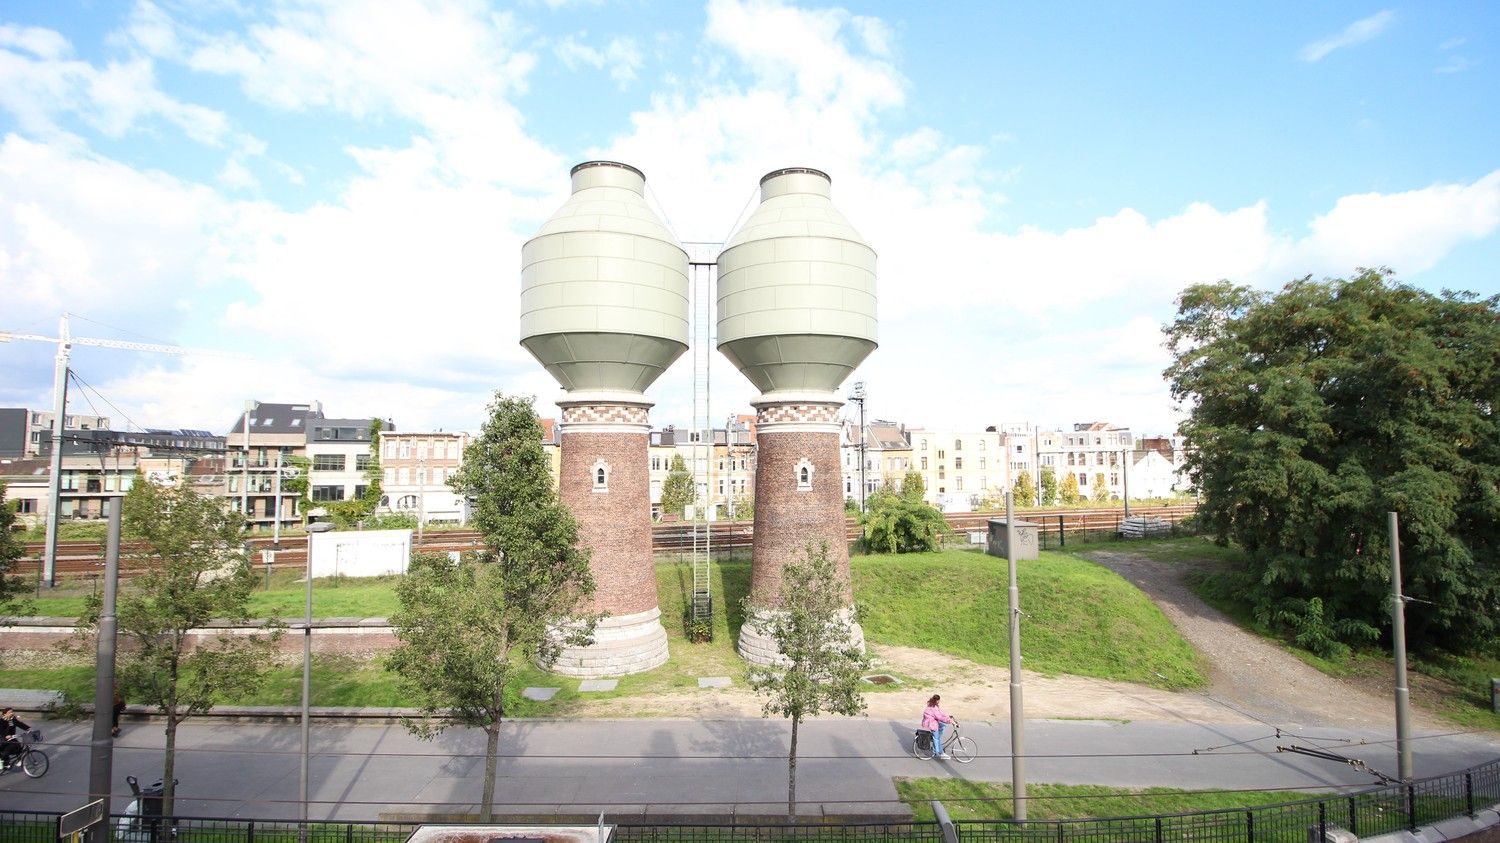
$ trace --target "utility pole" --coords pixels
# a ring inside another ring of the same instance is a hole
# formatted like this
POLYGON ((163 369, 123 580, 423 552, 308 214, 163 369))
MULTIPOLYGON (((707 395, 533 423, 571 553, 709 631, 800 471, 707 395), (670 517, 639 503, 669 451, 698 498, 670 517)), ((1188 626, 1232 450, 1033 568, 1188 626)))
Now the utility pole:
POLYGON ((1410 713, 1404 616, 1405 599, 1402 592, 1402 582, 1398 525, 1398 514, 1392 510, 1388 515, 1389 539, 1391 548, 1392 570, 1392 612, 1395 667, 1395 694, 1398 764, 1398 777, 1404 782, 1410 782, 1413 777, 1412 753, 1410 730, 1410 713))
POLYGON ((59 518, 61 482, 61 455, 66 415, 66 398, 69 362, 71 350, 74 345, 183 355, 190 354, 235 357, 241 356, 219 352, 194 350, 175 346, 71 336, 69 316, 66 312, 60 316, 58 337, 53 337, 0 330, 0 343, 19 339, 57 344, 54 378, 54 413, 52 437, 53 450, 50 465, 49 495, 42 577, 48 587, 54 586, 56 578, 56 549, 59 518))
POLYGON ((247 400, 244 405, 243 428, 243 448, 244 452, 242 466, 241 513, 245 520, 247 532, 251 527, 250 522, 249 497, 250 428, 252 416, 258 402, 252 400, 247 400))
POLYGON ((864 381, 852 384, 849 400, 858 402, 860 410, 858 437, 859 472, 860 488, 859 502, 861 512, 865 512, 866 504, 867 484, 866 480, 865 401, 866 397, 864 381))
POLYGON ((1124 518, 1130 518, 1130 503, 1128 481, 1129 467, 1134 451, 1132 450, 1126 450, 1122 452, 1123 463, 1122 468, 1124 511, 1124 518))
POLYGON ((89 773, 89 801, 103 799, 105 803, 105 817, 93 829, 91 840, 107 840, 112 773, 113 734, 112 727, 116 661, 117 617, 116 611, 123 497, 112 498, 108 522, 103 593, 96 639, 96 673, 95 704, 89 773))
POLYGON ((1012 491, 1006 491, 1005 497, 1007 554, 1009 574, 1009 638, 1011 738, 1013 789, 1013 815, 1016 820, 1025 821, 1027 817, 1026 788, 1024 762, 1024 707, 1021 668, 1020 635, 1020 606, 1017 574, 1013 495, 1012 491))

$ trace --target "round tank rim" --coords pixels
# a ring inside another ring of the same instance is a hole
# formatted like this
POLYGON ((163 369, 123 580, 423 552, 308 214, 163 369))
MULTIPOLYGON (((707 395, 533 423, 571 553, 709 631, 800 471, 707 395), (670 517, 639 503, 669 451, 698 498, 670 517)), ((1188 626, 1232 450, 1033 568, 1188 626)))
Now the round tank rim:
POLYGON ((809 403, 839 405, 845 404, 846 400, 837 394, 841 386, 828 391, 804 389, 790 390, 774 390, 770 392, 761 393, 749 402, 752 407, 758 409, 763 407, 790 403, 794 404, 809 403))
POLYGON ((831 177, 825 172, 814 168, 804 167, 788 167, 769 172, 760 179, 759 185, 763 186, 768 181, 780 176, 792 174, 806 174, 818 176, 831 183, 831 177))
POLYGON ((600 404, 620 404, 644 407, 648 409, 654 406, 655 402, 643 393, 619 390, 578 389, 572 391, 564 390, 553 401, 560 407, 575 405, 600 404))
POLYGON ((614 167, 623 169, 635 173, 644 181, 646 180, 644 173, 639 169, 631 165, 620 162, 607 160, 593 160, 580 163, 574 166, 570 171, 570 177, 583 170, 594 167, 614 167))

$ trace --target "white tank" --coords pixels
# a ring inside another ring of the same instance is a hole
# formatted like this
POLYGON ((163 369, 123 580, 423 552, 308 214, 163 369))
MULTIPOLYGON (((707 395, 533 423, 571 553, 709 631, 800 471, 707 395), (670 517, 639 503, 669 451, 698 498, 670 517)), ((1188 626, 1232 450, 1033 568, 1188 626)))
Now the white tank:
POLYGON ((875 254, 830 201, 831 180, 824 172, 806 168, 789 168, 770 173, 761 180, 761 205, 728 243, 718 259, 718 348, 761 392, 833 392, 876 347, 875 254))
POLYGON ((590 161, 572 168, 572 196, 522 248, 521 343, 567 390, 642 393, 686 349, 688 336, 688 257, 676 239, 644 201, 645 175, 633 167, 615 162, 590 161))

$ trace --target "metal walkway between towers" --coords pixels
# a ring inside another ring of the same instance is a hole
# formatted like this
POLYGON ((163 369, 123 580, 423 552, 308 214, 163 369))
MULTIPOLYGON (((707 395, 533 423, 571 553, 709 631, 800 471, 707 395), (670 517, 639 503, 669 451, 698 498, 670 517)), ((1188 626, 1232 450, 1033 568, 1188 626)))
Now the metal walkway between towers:
POLYGON ((714 437, 710 410, 711 382, 710 376, 715 330, 715 292, 717 272, 716 262, 723 243, 688 242, 683 244, 689 258, 691 309, 692 314, 691 347, 693 362, 693 404, 690 439, 693 444, 692 472, 694 493, 692 527, 692 565, 693 587, 690 608, 692 621, 712 624, 711 552, 711 509, 710 469, 713 458, 714 437))

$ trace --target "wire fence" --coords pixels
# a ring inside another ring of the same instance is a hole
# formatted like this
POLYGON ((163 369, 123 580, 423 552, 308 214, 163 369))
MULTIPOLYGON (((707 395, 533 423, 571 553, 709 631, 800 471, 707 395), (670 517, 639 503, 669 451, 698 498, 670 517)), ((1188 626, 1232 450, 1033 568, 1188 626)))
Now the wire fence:
MULTIPOLYGON (((1500 763, 1500 758, 1461 772, 1404 783, 1395 783, 1354 793, 1251 808, 1117 818, 1050 820, 957 820, 952 825, 960 841, 1035 841, 1039 843, 1111 843, 1122 841, 1192 840, 1213 843, 1301 843, 1310 839, 1321 840, 1340 828, 1362 838, 1412 829, 1500 804, 1500 763)), ((413 822, 310 822, 303 830, 295 820, 181 817, 173 819, 115 816, 110 819, 116 842, 135 843, 401 843, 421 824, 413 822)), ((758 843, 762 841, 799 841, 803 843, 888 843, 895 840, 942 843, 944 826, 937 822, 804 822, 799 824, 670 822, 644 820, 634 817, 610 820, 617 843, 758 843)), ((55 843, 58 813, 0 811, 0 843, 55 843)))

